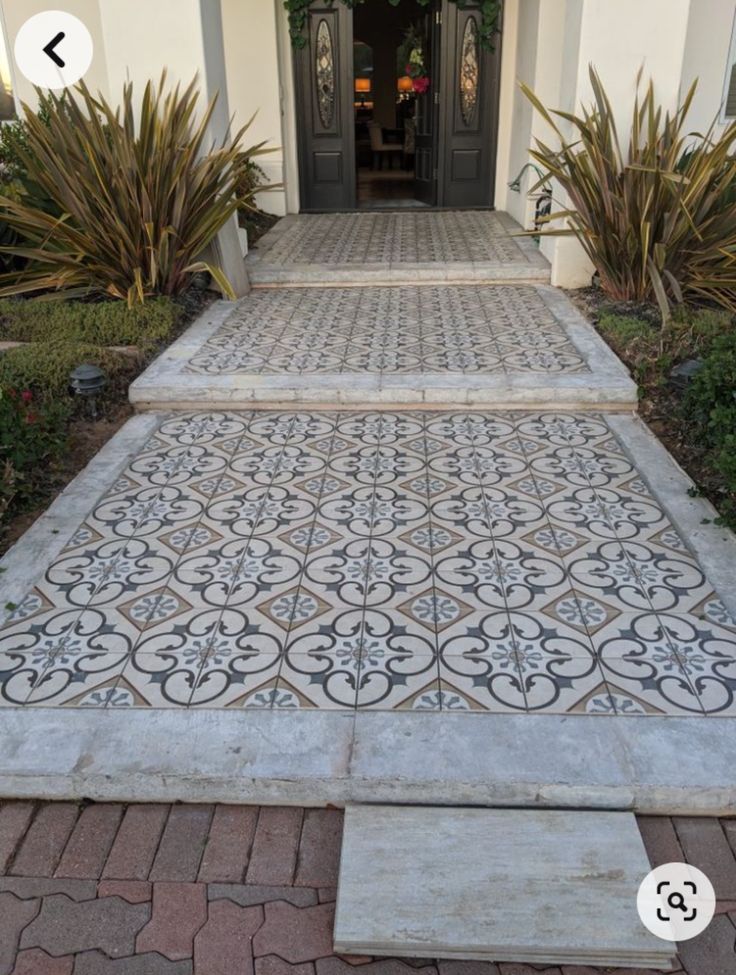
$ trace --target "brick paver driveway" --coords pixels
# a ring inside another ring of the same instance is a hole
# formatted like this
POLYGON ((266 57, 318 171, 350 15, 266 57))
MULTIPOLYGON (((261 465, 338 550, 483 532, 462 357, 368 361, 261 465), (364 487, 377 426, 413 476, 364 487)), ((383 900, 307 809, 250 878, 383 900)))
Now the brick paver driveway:
MULTIPOLYGON (((409 975, 421 967, 423 975, 535 975, 598 975, 605 970, 574 967, 537 969, 526 965, 414 959, 379 959, 335 956, 332 951, 332 931, 342 820, 339 810, 205 805, 37 804, 11 801, 0 806, 0 975, 289 975, 409 975)), ((681 972, 690 975, 732 975, 736 968, 736 820, 642 817, 638 821, 653 865, 683 859, 703 869, 712 879, 718 898, 718 914, 704 934, 680 947, 681 972)), ((646 972, 619 971, 620 975, 642 975, 646 972)))

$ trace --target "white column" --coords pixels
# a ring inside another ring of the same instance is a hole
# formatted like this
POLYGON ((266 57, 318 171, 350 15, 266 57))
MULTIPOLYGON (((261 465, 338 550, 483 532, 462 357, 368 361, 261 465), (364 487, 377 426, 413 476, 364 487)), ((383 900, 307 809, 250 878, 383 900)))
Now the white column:
MULTIPOLYGON (((157 80, 165 66, 170 82, 189 83, 196 75, 199 79, 203 107, 217 93, 219 101, 210 126, 211 141, 220 141, 227 136, 229 125, 229 109, 225 68, 220 0, 125 0, 100 0, 100 11, 110 93, 113 101, 129 79, 140 93, 148 80, 157 80)), ((239 241, 237 218, 233 217, 220 233, 214 243, 215 260, 220 264, 237 295, 247 294, 249 286, 239 241)))

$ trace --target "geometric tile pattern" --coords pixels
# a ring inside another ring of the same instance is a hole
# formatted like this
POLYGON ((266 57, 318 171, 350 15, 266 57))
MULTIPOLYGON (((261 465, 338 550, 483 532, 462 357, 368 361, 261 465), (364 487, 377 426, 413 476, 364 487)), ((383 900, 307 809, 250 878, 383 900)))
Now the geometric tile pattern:
POLYGON ((337 288, 333 289, 297 288, 254 291, 189 362, 188 371, 204 374, 407 373, 526 373, 561 374, 588 372, 585 362, 535 288, 527 286, 406 286, 396 287, 337 288))
POLYGON ((303 214, 292 224, 289 233, 267 238, 259 244, 257 251, 271 265, 363 265, 395 263, 510 263, 523 260, 521 251, 495 212, 487 211, 433 211, 427 212, 402 212, 303 214))
POLYGON ((253 413, 186 413, 164 421, 0 631, 0 705, 13 706, 475 710, 479 711, 610 715, 736 715, 736 628, 704 574, 601 416, 552 413, 253 413))

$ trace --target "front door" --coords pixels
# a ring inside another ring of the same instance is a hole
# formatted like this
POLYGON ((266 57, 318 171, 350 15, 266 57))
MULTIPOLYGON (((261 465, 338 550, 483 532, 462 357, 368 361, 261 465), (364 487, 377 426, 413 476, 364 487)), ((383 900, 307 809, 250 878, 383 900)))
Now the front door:
POLYGON ((352 10, 343 3, 332 3, 328 0, 320 0, 311 4, 307 13, 306 44, 295 52, 295 62, 299 132, 299 155, 301 210, 308 211, 349 210, 356 206, 356 190, 353 103, 353 61, 352 10))
POLYGON ((498 96, 500 69, 500 36, 496 37, 493 51, 482 45, 480 31, 483 0, 467 0, 462 6, 450 0, 442 0, 442 36, 439 147, 439 206, 455 208, 492 206, 494 197, 493 177, 495 168, 498 96))
POLYGON ((415 199, 433 207, 437 202, 437 136, 439 113, 439 92, 440 82, 439 65, 440 43, 440 0, 436 0, 425 13, 422 33, 426 41, 425 57, 430 86, 426 92, 416 96, 416 106, 415 119, 416 126, 415 175, 415 199))

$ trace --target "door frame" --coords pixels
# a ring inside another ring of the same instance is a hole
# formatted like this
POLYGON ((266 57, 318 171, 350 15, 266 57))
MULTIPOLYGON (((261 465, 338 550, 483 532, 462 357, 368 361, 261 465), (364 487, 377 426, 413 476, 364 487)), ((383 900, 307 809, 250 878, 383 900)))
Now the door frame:
MULTIPOLYGON (((436 181, 434 204, 426 209, 495 209, 499 132, 503 36, 503 12, 499 31, 494 38, 494 49, 490 57, 491 67, 483 83, 488 99, 490 144, 487 171, 488 203, 469 207, 447 207, 448 154, 446 150, 448 133, 451 126, 455 92, 455 78, 450 78, 447 23, 450 0, 437 0, 437 8, 441 15, 440 24, 433 24, 433 71, 439 66, 439 100, 433 105, 435 133, 433 152, 436 181)), ((317 0, 318 8, 330 12, 339 7, 342 16, 337 51, 339 61, 337 86, 342 122, 345 127, 345 150, 348 182, 348 202, 337 211, 359 212, 357 205, 357 173, 355 153, 354 100, 353 83, 353 10, 338 0, 317 0)), ((308 134, 304 121, 310 117, 311 107, 304 81, 303 52, 293 47, 287 33, 285 43, 291 50, 294 105, 297 111, 294 121, 297 171, 299 182, 299 212, 326 212, 321 208, 306 207, 305 202, 309 196, 306 186, 308 177, 307 154, 308 134)))

